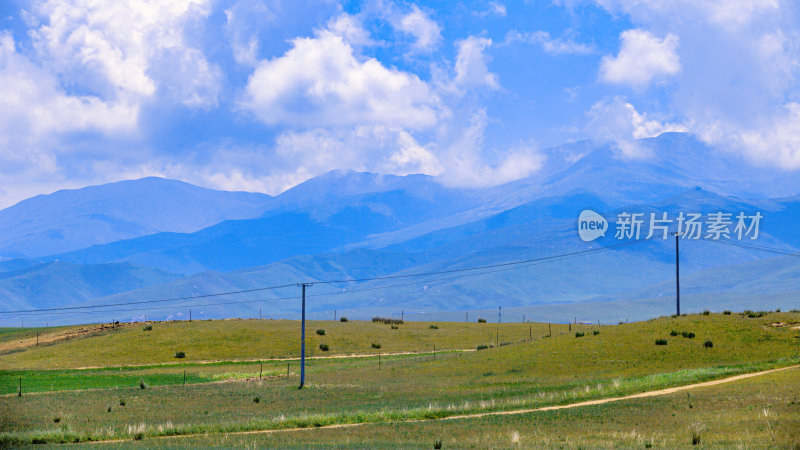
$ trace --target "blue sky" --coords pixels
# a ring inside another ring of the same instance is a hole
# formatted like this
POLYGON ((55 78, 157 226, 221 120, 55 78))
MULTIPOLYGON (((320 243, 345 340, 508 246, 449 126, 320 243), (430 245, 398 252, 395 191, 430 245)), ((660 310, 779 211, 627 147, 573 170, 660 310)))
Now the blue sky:
POLYGON ((474 186, 497 184, 540 173, 545 158, 542 148, 583 139, 615 143, 621 158, 646 158, 632 141, 670 131, 690 131, 710 145, 744 157, 753 164, 796 170, 800 165, 800 18, 795 2, 774 0, 689 1, 611 0, 412 2, 388 1, 347 2, 174 0, 170 1, 11 0, 0 4, 0 202, 2 208, 27 197, 60 189, 155 175, 220 189, 278 193, 309 178, 337 168, 399 174, 428 173, 451 185, 474 186))

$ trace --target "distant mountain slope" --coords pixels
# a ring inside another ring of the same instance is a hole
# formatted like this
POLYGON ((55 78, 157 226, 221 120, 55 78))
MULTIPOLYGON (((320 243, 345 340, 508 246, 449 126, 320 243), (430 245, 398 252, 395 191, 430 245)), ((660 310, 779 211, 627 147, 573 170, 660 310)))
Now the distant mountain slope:
POLYGON ((181 232, 192 232, 225 220, 255 217, 262 213, 270 197, 263 194, 215 191, 178 181, 158 178, 146 178, 72 190, 63 190, 47 195, 37 196, 0 211, 0 257, 35 257, 65 252, 103 243, 166 231, 181 232))
POLYGON ((95 298, 108 296, 121 292, 133 291, 155 285, 161 285, 177 278, 179 276, 159 270, 127 263, 117 264, 81 265, 63 262, 53 262, 38 265, 20 270, 0 273, 0 298, 3 310, 10 310, 54 307, 79 303, 95 298))

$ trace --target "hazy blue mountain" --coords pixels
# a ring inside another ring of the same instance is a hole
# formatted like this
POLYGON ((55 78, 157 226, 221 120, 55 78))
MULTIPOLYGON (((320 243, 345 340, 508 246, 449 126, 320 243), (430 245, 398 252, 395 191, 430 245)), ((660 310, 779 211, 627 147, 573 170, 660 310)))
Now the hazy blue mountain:
POLYGON ((176 275, 159 270, 127 263, 117 264, 81 265, 64 262, 50 262, 19 270, 0 273, 0 295, 3 310, 12 310, 36 308, 43 308, 80 303, 91 299, 108 296, 120 292, 134 291, 149 286, 160 285, 179 277, 176 275))
MULTIPOLYGON (((93 246, 44 258, 97 266, 125 262, 185 275, 181 278, 77 300, 85 304, 187 296, 304 281, 358 278, 437 272, 524 259, 537 259, 623 243, 613 235, 618 212, 667 213, 674 218, 678 212, 763 213, 758 244, 790 251, 799 250, 800 182, 783 172, 756 167, 736 157, 713 150, 689 135, 670 133, 635 143, 648 158, 622 158, 615 146, 578 142, 544 150, 548 157, 542 171, 530 177, 493 188, 461 189, 441 186, 436 179, 418 174, 404 177, 337 171, 310 180, 264 202, 256 217, 223 221, 193 232, 156 233, 93 246), (577 238, 577 216, 586 208, 606 215, 612 230, 596 242, 586 243, 577 238)), ((674 281, 674 239, 660 239, 594 254, 538 263, 516 270, 500 270, 474 277, 394 278, 363 283, 314 285, 308 308, 321 316, 343 308, 355 314, 387 313, 405 308, 410 312, 486 311, 499 305, 517 312, 544 314, 543 305, 552 305, 559 316, 580 306, 597 318, 620 320, 614 314, 626 306, 633 315, 658 313, 674 281)), ((766 252, 700 240, 681 243, 681 268, 687 279, 687 304, 721 305, 742 292, 780 296, 800 289, 791 272, 777 270, 786 261, 766 252), (734 267, 755 270, 752 281, 733 282, 734 267)), ((177 317, 191 307, 197 317, 256 316, 259 308, 268 316, 295 315, 297 289, 293 288, 234 296, 229 300, 249 302, 212 306, 200 300, 182 302, 179 308, 149 309, 146 314, 177 317)), ((0 273, 31 268, 35 260, 0 261, 0 273)), ((132 307, 129 317, 146 312, 132 307)))
POLYGON ((228 219, 256 217, 262 213, 270 197, 262 194, 216 191, 195 186, 179 181, 156 178, 145 178, 71 190, 63 190, 47 195, 37 196, 0 211, 0 257, 35 257, 65 252, 103 243, 166 231, 181 232, 193 232, 228 219))

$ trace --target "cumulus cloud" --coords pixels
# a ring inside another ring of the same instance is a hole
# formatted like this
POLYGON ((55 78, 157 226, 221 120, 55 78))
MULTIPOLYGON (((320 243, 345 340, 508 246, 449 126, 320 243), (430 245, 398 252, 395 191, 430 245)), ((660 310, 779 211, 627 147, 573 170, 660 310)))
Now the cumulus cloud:
POLYGON ((800 79, 800 13, 795 2, 779 0, 738 0, 720 3, 708 0, 663 2, 652 0, 597 0, 611 12, 628 14, 631 20, 642 29, 648 29, 659 35, 675 35, 681 40, 680 73, 672 75, 668 97, 671 109, 679 114, 692 131, 710 144, 741 153, 757 163, 797 169, 793 148, 799 135, 796 112, 800 79))
POLYGON ((546 52, 552 54, 589 54, 594 52, 593 46, 576 42, 568 37, 553 38, 548 32, 541 30, 529 33, 524 33, 514 30, 507 33, 502 45, 508 45, 517 42, 523 42, 538 45, 546 52))
POLYGON ((487 6, 485 10, 473 12, 473 15, 480 17, 492 16, 503 17, 507 16, 507 11, 506 7, 503 3, 496 1, 490 1, 487 6))
POLYGON ((614 83, 622 83, 637 86, 643 86, 648 84, 656 77, 675 74, 679 72, 681 66, 677 50, 679 38, 673 34, 667 34, 662 40, 656 37, 646 30, 638 29, 623 31, 620 37, 622 44, 619 52, 615 57, 607 56, 603 57, 600 67, 600 76, 603 81, 614 83))
POLYGON ((395 24, 396 28, 415 37, 414 48, 421 51, 430 51, 437 47, 441 39, 441 29, 437 23, 430 18, 428 14, 417 6, 413 4, 411 12, 402 16, 395 24))
POLYGON ((492 40, 487 38, 471 36, 463 40, 456 42, 457 50, 457 57, 455 65, 455 75, 454 82, 457 88, 469 88, 485 86, 494 89, 498 89, 499 85, 496 74, 489 71, 488 66, 489 57, 485 52, 492 44, 492 40))
POLYGON ((622 97, 615 97, 608 100, 597 102, 593 105, 589 113, 589 123, 586 130, 596 139, 602 141, 612 141, 616 143, 620 151, 620 156, 627 158, 644 158, 650 156, 644 148, 637 146, 633 140, 654 137, 666 132, 674 131, 687 132, 687 127, 681 124, 669 123, 650 118, 644 113, 638 112, 632 104, 622 97))
POLYGON ((444 169, 441 175, 441 180, 446 184, 453 186, 486 186, 500 184, 528 176, 540 169, 546 159, 534 145, 525 145, 505 151, 493 162, 488 162, 484 144, 485 131, 489 120, 485 110, 481 109, 473 112, 466 127, 457 127, 452 131, 453 138, 445 143, 440 156, 444 169))
POLYGON ((270 125, 282 124, 297 127, 349 126, 365 124, 377 124, 399 126, 415 129, 431 127, 437 120, 438 99, 425 83, 414 74, 384 67, 377 59, 360 57, 340 35, 326 29, 318 32, 314 38, 297 38, 292 43, 292 48, 282 56, 261 62, 249 78, 242 101, 243 107, 251 112, 261 121, 270 125))
POLYGON ((57 72, 68 74, 82 74, 84 77, 72 77, 82 88, 106 97, 124 98, 130 101, 155 94, 160 80, 154 80, 152 73, 157 72, 158 60, 177 59, 180 63, 170 68, 172 76, 165 92, 178 94, 177 100, 189 105, 206 107, 216 105, 221 82, 221 71, 206 60, 202 52, 187 45, 183 31, 188 25, 209 15, 211 10, 209 0, 178 0, 169 2, 128 0, 109 2, 98 2, 90 0, 77 0, 69 3, 54 0, 35 3, 33 11, 35 19, 43 22, 30 33, 37 49, 57 72))
POLYGON ((234 60, 241 65, 254 66, 258 63, 258 54, 260 47, 260 40, 258 34, 259 28, 272 23, 277 19, 277 14, 263 2, 258 0, 239 0, 224 11, 226 17, 225 32, 232 48, 234 60))

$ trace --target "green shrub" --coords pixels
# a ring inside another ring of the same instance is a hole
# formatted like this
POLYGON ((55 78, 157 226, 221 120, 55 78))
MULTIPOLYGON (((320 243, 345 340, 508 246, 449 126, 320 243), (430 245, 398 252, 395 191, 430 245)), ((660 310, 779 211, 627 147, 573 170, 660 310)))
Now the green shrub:
POLYGON ((703 315, 710 315, 710 311, 708 310, 704 310, 703 313, 703 315))
POLYGON ((437 329, 440 328, 436 325, 431 325, 430 324, 429 329, 437 329))
POLYGON ((434 443, 433 448, 436 449, 442 449, 442 444, 443 446, 442 440, 435 440, 434 443))
POLYGON ((328 351, 329 349, 329 348, 328 344, 322 343, 320 344, 319 345, 319 349, 323 351, 328 351))
POLYGON ((119 405, 124 407, 125 405, 126 407, 126 400, 124 398, 120 398, 119 401, 119 405))
POLYGON ((576 338, 585 336, 585 333, 583 332, 575 332, 575 336, 576 338))
POLYGON ((379 343, 377 343, 373 342, 371 345, 373 349, 379 349, 383 346, 379 343))
POLYGON ((139 432, 140 433, 136 433, 134 437, 135 440, 142 440, 144 436, 143 437, 143 433, 139 432))
POLYGON ((483 344, 476 346, 476 350, 484 350, 489 348, 489 346, 484 344, 483 344))
POLYGON ((485 323, 487 322, 486 319, 482 318, 478 318, 477 321, 479 323, 485 323))
POLYGON ((671 334, 669 335, 674 337, 679 335, 681 333, 677 332, 679 331, 673 330, 669 333, 671 334))
POLYGON ((260 397, 257 396, 253 398, 253 402, 255 403, 259 403, 260 401, 260 397))
POLYGON ((143 331, 150 331, 152 330, 152 326, 150 325, 146 325, 148 326, 143 327, 143 331))
POLYGON ((692 339, 695 337, 695 333, 691 332, 687 332, 685 331, 680 334, 685 338, 692 339))
POLYGON ((144 390, 147 386, 143 380, 141 378, 139 381, 139 385, 140 389, 144 390))
POLYGON ((399 327, 395 325, 393 325, 392 324, 391 329, 399 329, 399 327))
MULTIPOLYGON (((53 418, 53 422, 55 423, 59 423, 61 420, 62 419, 58 416, 57 416, 53 418)), ((110 412, 110 408, 109 406, 109 410, 110 412)))
POLYGON ((713 348, 713 342, 710 340, 706 340, 708 341, 705 341, 703 345, 704 345, 705 348, 713 348))
POLYGON ((660 346, 662 346, 667 345, 668 341, 665 339, 656 339, 655 341, 655 345, 660 346))
POLYGON ((108 413, 112 412, 112 407, 110 406, 107 407, 107 412, 110 412, 108 413))
POLYGON ((601 333, 600 332, 599 330, 594 330, 593 333, 593 335, 597 335, 601 333))
POLYGON ((340 322, 347 322, 349 321, 348 318, 343 316, 343 317, 340 318, 340 322))
POLYGON ((724 313, 722 314, 726 315, 730 315, 732 314, 730 310, 726 310, 722 312, 724 313))
POLYGON ((176 351, 175 354, 175 358, 185 358, 185 352, 181 351, 176 351))
POLYGON ((325 335, 325 330, 323 329, 317 329, 316 332, 316 334, 321 336, 325 335))

